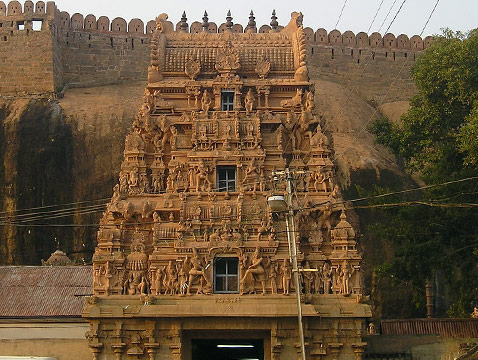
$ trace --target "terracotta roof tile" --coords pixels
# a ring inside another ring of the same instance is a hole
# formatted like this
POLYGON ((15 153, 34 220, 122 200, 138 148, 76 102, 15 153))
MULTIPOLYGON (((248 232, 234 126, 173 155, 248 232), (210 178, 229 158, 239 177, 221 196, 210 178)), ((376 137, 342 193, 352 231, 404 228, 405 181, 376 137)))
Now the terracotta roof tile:
POLYGON ((80 317, 85 300, 92 292, 92 266, 23 267, 0 267, 0 318, 63 317, 80 317))

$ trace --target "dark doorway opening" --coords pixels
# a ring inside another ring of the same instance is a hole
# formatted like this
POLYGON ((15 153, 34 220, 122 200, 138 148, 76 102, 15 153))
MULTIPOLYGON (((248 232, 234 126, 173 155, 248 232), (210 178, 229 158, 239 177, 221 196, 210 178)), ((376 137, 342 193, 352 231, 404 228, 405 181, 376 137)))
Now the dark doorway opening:
POLYGON ((260 339, 247 340, 229 339, 191 339, 192 351, 192 360, 264 360, 264 342, 260 339))

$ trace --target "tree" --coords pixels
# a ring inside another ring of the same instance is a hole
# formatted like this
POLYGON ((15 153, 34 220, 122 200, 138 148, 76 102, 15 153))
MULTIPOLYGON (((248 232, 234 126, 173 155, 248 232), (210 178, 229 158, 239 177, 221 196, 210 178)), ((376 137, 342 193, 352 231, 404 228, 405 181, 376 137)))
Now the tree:
MULTIPOLYGON (((447 289, 440 295, 445 297, 449 316, 468 316, 474 306, 478 306, 478 208, 473 205, 478 203, 478 180, 472 178, 478 175, 478 28, 465 35, 445 30, 443 35, 435 38, 432 44, 418 59, 412 70, 412 75, 416 83, 418 92, 411 101, 411 109, 403 116, 401 124, 394 124, 386 119, 379 119, 373 124, 372 131, 377 137, 377 142, 387 146, 403 160, 408 171, 427 185, 452 183, 405 195, 393 200, 407 205, 377 211, 389 219, 388 227, 375 223, 374 230, 395 243, 395 259, 381 267, 381 272, 408 281, 416 287, 417 303, 424 303, 424 281, 441 275, 447 289)), ((386 202, 392 202, 391 198, 386 198, 386 202)))

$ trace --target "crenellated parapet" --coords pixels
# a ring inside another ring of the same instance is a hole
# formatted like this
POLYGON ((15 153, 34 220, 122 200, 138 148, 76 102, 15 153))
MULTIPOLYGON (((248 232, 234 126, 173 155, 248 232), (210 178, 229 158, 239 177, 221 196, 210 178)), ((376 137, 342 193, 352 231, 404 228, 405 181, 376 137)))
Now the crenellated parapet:
MULTIPOLYGON (((0 22, 6 17, 10 20, 15 19, 18 26, 32 19, 42 21, 48 16, 54 17, 59 29, 68 30, 129 35, 152 35, 155 25, 155 20, 145 21, 135 18, 128 22, 120 16, 111 20, 105 16, 97 17, 91 14, 85 16, 79 13, 71 15, 65 11, 59 11, 56 7, 54 2, 47 2, 39 1, 35 4, 31 1, 26 1, 23 6, 17 1, 10 1, 7 7, 4 2, 0 1, 0 22)), ((406 34, 395 35, 391 33, 383 35, 376 32, 369 34, 362 32, 356 34, 350 30, 342 33, 335 28, 329 32, 322 28, 315 30, 307 26, 304 30, 305 39, 308 44, 320 46, 331 46, 359 48, 377 48, 407 50, 419 51, 428 47, 432 40, 432 36, 428 36, 423 39, 419 36, 415 35, 409 38, 406 34)), ((211 33, 221 33, 229 28, 234 33, 268 33, 282 30, 283 26, 279 25, 275 11, 273 12, 271 24, 267 25, 257 26, 252 11, 246 26, 233 22, 232 16, 228 16, 226 22, 218 25, 214 22, 209 22, 207 15, 200 21, 194 21, 189 25, 185 12, 179 22, 175 24, 167 20, 167 27, 173 31, 191 33, 198 33, 204 31, 211 33)))

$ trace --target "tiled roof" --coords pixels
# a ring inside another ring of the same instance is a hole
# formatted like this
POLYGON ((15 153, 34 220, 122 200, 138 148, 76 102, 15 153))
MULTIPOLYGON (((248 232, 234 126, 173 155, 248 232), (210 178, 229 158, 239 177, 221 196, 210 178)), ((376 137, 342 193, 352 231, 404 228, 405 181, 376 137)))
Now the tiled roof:
POLYGON ((92 266, 56 266, 50 267, 44 266, 40 267, 26 266, 9 266, 0 268, 0 318, 27 318, 50 317, 80 317, 86 297, 92 294, 92 266))
POLYGON ((474 338, 478 337, 478 319, 456 319, 445 318, 441 319, 416 319, 394 320, 381 320, 381 333, 384 335, 439 335, 446 338, 474 338))

